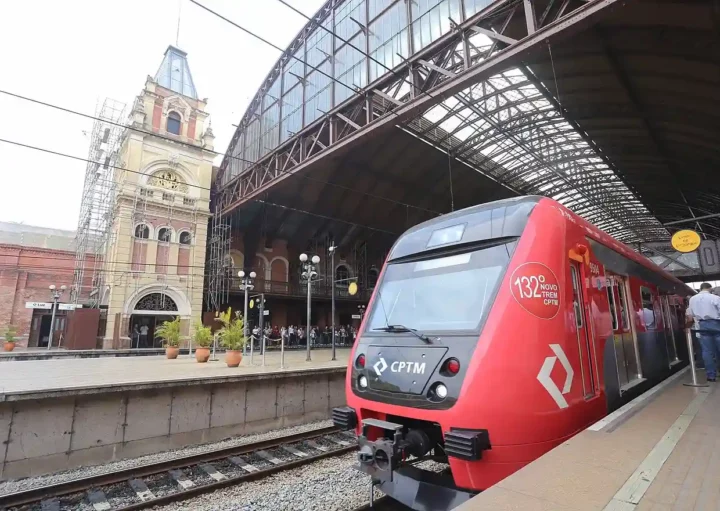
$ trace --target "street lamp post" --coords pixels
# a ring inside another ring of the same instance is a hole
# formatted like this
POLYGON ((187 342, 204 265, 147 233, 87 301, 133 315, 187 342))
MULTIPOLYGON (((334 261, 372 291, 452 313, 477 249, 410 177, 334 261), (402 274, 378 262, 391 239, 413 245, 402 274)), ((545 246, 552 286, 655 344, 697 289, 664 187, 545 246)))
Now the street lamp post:
POLYGON ((331 256, 331 265, 330 269, 331 273, 331 313, 332 317, 331 322, 331 329, 332 361, 336 361, 336 346, 335 323, 335 271, 334 258, 337 247, 333 243, 328 249, 331 256))
POLYGON ((51 319, 50 332, 48 342, 48 350, 50 350, 52 346, 55 322, 56 311, 58 307, 58 302, 63 293, 67 289, 65 285, 61 285, 58 290, 55 285, 50 285, 49 288, 50 289, 53 301, 52 314, 51 319))
POLYGON ((311 361, 310 333, 311 323, 311 286, 313 277, 317 275, 315 271, 315 267, 320 261, 320 257, 316 255, 312 256, 311 260, 308 262, 308 254, 302 253, 299 258, 303 266, 303 271, 302 276, 307 279, 307 317, 306 340, 306 361, 311 361))
MULTIPOLYGON (((252 270, 248 276, 242 269, 238 273, 238 277, 242 278, 240 287, 244 290, 244 309, 243 318, 244 336, 247 341, 248 338, 248 291, 253 289, 252 280, 256 278, 256 273, 252 270)), ((253 343, 251 339, 250 345, 251 363, 252 365, 253 351, 253 343)))

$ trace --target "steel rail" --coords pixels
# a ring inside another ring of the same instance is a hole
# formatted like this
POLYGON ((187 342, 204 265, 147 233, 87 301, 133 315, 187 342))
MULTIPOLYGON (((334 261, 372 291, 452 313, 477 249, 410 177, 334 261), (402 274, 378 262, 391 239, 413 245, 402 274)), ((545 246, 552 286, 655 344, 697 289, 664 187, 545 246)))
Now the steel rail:
POLYGON ((369 502, 354 509, 351 511, 404 511, 412 509, 386 496, 375 499, 372 508, 369 502))
MULTIPOLYGON (((238 446, 224 448, 149 464, 119 470, 29 489, 0 496, 0 509, 22 506, 39 502, 46 499, 59 497, 82 492, 93 488, 128 482, 130 480, 160 474, 172 470, 224 459, 231 456, 249 454, 259 450, 269 449, 340 432, 334 425, 295 434, 238 446)), ((288 469, 303 465, 327 457, 339 455, 357 449, 354 444, 304 458, 287 462, 251 473, 203 485, 198 485, 184 490, 180 489, 175 493, 116 509, 128 510, 142 509, 163 503, 181 500, 243 481, 258 479, 288 469)))

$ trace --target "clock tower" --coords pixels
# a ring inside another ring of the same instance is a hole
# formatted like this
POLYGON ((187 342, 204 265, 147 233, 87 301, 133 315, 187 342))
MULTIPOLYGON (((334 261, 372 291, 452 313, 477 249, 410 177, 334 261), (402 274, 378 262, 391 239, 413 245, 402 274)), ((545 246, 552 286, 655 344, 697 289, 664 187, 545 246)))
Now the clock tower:
POLYGON ((144 88, 134 101, 128 128, 124 132, 117 159, 119 168, 115 174, 111 232, 103 264, 104 282, 99 303, 107 306, 107 324, 103 341, 103 348, 151 347, 160 345, 154 335, 155 329, 164 321, 180 317, 183 337, 191 334, 193 324, 201 320, 206 243, 213 161, 213 136, 206 108, 207 100, 198 96, 185 52, 170 45, 155 76, 147 78, 144 88))

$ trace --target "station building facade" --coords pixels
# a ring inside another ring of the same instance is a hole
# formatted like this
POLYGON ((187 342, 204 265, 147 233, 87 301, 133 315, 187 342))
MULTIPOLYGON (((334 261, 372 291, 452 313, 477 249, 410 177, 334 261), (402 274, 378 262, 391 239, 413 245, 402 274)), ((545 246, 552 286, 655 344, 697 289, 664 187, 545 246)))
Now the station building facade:
MULTIPOLYGON (((53 229, 0 221, 0 338, 4 336, 9 326, 15 327, 18 347, 48 347, 51 328, 53 297, 49 287, 54 286, 59 290, 63 285, 68 289, 60 295, 56 313, 53 338, 54 347, 62 343, 70 302, 69 288, 72 284, 76 257, 75 248, 75 231, 53 229)), ((89 288, 90 282, 86 279, 84 285, 89 288)), ((91 256, 86 263, 93 264, 91 256)))
POLYGON ((103 343, 104 348, 152 347, 159 344, 154 335, 155 328, 161 321, 180 316, 184 335, 190 335, 193 322, 201 321, 205 254, 213 164, 213 136, 206 107, 207 101, 198 97, 185 53, 170 45, 156 75, 148 78, 143 89, 134 102, 130 115, 130 128, 125 130, 119 147, 115 202, 113 206, 111 232, 104 259, 105 295, 102 302, 107 308, 107 323, 103 343))

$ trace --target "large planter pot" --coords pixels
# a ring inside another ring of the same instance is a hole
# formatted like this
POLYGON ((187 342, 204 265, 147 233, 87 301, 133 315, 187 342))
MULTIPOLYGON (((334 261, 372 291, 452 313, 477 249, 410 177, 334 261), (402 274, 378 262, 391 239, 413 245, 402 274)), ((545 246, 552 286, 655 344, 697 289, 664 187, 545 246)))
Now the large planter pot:
POLYGON ((196 347, 195 355, 197 362, 202 363, 204 363, 208 361, 210 356, 210 349, 206 347, 198 347, 197 349, 196 347))
POLYGON ((4 342, 4 344, 3 348, 5 352, 9 352, 14 350, 15 344, 14 342, 4 342))
POLYGON ((238 367, 242 360, 242 351, 238 350, 226 350, 226 362, 228 367, 238 367))
POLYGON ((166 348, 166 355, 167 359, 177 359, 177 358, 179 354, 179 347, 175 347, 169 346, 167 347, 166 348))

